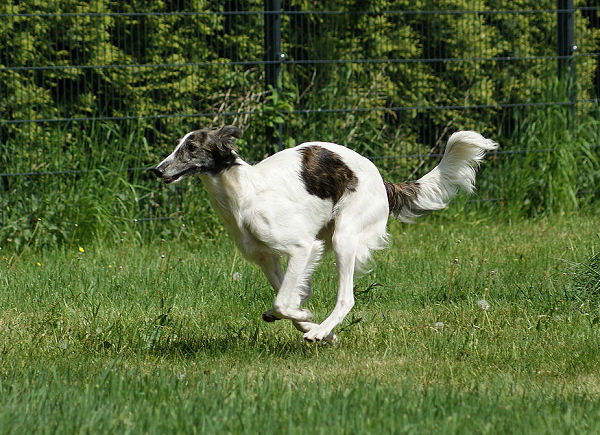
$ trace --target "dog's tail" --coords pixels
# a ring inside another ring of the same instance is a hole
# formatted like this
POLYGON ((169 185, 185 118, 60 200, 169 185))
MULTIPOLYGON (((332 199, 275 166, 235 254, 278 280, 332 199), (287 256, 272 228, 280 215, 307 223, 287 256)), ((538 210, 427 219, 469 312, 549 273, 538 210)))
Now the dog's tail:
POLYGON ((417 181, 400 183, 384 183, 387 192, 390 214, 401 221, 411 223, 416 218, 431 212, 445 208, 451 199, 455 197, 460 187, 470 193, 475 189, 475 169, 483 159, 486 152, 497 148, 498 144, 474 131, 461 131, 452 134, 448 141, 442 160, 435 168, 417 181))

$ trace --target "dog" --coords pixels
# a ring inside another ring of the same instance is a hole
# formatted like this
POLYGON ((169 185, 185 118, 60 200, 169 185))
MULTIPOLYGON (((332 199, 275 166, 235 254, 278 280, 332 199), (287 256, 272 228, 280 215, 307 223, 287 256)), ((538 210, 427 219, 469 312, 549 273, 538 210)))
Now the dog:
POLYGON ((460 189, 472 192, 475 186, 475 171, 487 152, 497 148, 497 143, 473 131, 459 131, 450 136, 441 160, 435 168, 416 181, 393 183, 384 181, 374 163, 352 150, 338 144, 323 142, 307 142, 274 154, 255 165, 248 164, 239 156, 235 141, 243 135, 237 126, 229 125, 219 128, 206 128, 189 132, 180 139, 172 153, 151 170, 167 184, 197 173, 203 182, 214 208, 232 236, 237 247, 246 258, 259 265, 276 294, 272 308, 262 314, 266 322, 290 319, 307 341, 324 341, 335 343, 337 338, 333 331, 343 320, 354 306, 353 281, 355 272, 367 272, 372 251, 385 248, 387 240, 386 228, 389 215, 408 224, 419 217, 444 208, 460 189), (337 301, 331 314, 321 323, 314 323, 311 311, 301 306, 311 295, 311 275, 326 250, 334 250, 338 279, 337 301), (280 259, 287 257, 287 267, 284 274, 280 259))

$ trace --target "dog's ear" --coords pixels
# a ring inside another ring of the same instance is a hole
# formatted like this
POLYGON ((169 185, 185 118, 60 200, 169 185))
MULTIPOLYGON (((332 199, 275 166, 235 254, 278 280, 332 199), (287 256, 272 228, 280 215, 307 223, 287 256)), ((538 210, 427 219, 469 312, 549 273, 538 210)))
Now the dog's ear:
POLYGON ((233 151, 237 151, 237 147, 235 145, 235 139, 242 137, 242 131, 237 127, 232 125, 228 125, 221 128, 216 131, 216 139, 218 150, 220 155, 224 157, 231 154, 233 151))
POLYGON ((219 135, 224 138, 229 137, 234 138, 238 138, 238 139, 242 137, 242 130, 237 127, 233 125, 228 125, 219 129, 219 135))
POLYGON ((217 130, 216 134, 217 140, 221 153, 227 153, 231 151, 235 151, 238 149, 235 145, 235 139, 242 137, 242 131, 238 127, 231 125, 227 125, 217 130))

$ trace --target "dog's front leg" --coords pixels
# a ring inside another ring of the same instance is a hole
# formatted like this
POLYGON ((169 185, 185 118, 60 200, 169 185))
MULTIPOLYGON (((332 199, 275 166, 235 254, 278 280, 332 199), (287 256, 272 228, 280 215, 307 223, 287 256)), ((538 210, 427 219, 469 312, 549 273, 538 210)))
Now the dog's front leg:
POLYGON ((278 293, 283 281, 284 276, 283 271, 281 265, 279 256, 275 255, 263 255, 253 260, 260 266, 260 267, 267 278, 270 284, 273 288, 276 294, 278 293))
MULTIPOLYGON (((319 325, 315 323, 311 322, 295 322, 294 320, 293 324, 297 330, 301 332, 306 333, 319 327, 319 325)), ((327 335, 322 338, 322 340, 331 344, 337 344, 337 338, 336 334, 331 330, 327 335)), ((308 341, 313 341, 312 339, 308 341)))
MULTIPOLYGON (((278 294, 282 284, 284 275, 281 265, 279 256, 275 255, 264 255, 254 259, 255 261, 261 268, 274 290, 276 295, 278 294)), ((295 327, 302 332, 306 332, 316 325, 316 324, 309 322, 293 322, 295 327)), ((268 310, 262 314, 263 320, 267 322, 273 322, 280 319, 274 316, 272 310, 268 310)), ((308 282, 302 296, 301 304, 311 296, 311 284, 308 282)))
MULTIPOLYGON (((283 280, 283 272, 281 266, 280 260, 278 256, 272 255, 274 256, 265 256, 258 258, 255 260, 260 267, 275 291, 276 295, 279 291, 283 280)), ((317 324, 310 322, 304 322, 292 321, 292 322, 296 329, 303 333, 305 333, 318 326, 317 324)), ((267 322, 273 322, 280 319, 274 316, 272 310, 268 310, 262 314, 263 320, 267 322)), ((332 344, 337 344, 337 336, 332 332, 327 336, 323 340, 332 344)), ((311 293, 311 285, 309 281, 307 284, 307 288, 303 295, 302 303, 310 297, 311 293)))
POLYGON ((287 269, 271 310, 267 311, 264 316, 273 317, 278 319, 285 318, 297 322, 310 322, 313 317, 311 310, 301 308, 301 304, 310 294, 310 278, 315 267, 323 251, 323 242, 315 240, 312 244, 297 245, 290 253, 288 261, 287 269))
MULTIPOLYGON (((281 286, 283 279, 283 273, 279 257, 275 256, 271 256, 269 257, 262 257, 256 260, 266 276, 268 280, 277 294, 281 286)), ((311 322, 304 322, 292 321, 292 322, 296 329, 303 333, 305 333, 318 326, 319 325, 311 322)), ((280 319, 274 316, 272 310, 268 310, 262 314, 263 320, 267 322, 273 322, 280 319)), ((323 340, 332 344, 337 344, 337 336, 332 332, 327 336, 323 340)), ((306 284, 308 287, 303 296, 302 303, 311 296, 310 282, 306 284)))

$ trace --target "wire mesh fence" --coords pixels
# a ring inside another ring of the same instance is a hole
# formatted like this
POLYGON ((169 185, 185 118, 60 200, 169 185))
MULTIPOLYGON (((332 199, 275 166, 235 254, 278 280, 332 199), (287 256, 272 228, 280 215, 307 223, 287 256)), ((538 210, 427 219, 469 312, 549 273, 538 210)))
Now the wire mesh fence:
MULTIPOLYGON (((0 6, 0 190, 1 222, 7 226, 16 210, 30 210, 30 215, 40 214, 67 195, 98 195, 106 173, 120 173, 121 184, 108 194, 125 204, 106 212, 118 219, 154 220, 177 216, 186 189, 175 190, 158 185, 144 171, 168 152, 177 137, 200 126, 234 123, 245 129, 241 152, 254 162, 276 149, 311 140, 325 140, 344 144, 371 158, 389 177, 412 178, 436 161, 450 132, 460 129, 476 129, 496 139, 504 146, 497 154, 496 170, 504 170, 523 153, 547 152, 547 146, 520 148, 511 140, 525 116, 568 107, 574 118, 597 107, 600 94, 600 7, 596 0, 523 1, 475 0, 420 3, 382 0, 369 3, 353 1, 194 1, 134 2, 56 0, 52 1, 9 1, 0 6), (82 190, 81 179, 94 180, 82 190), (119 191, 132 191, 133 201, 119 191)), ((497 187, 485 196, 493 200, 502 197, 497 187)))

